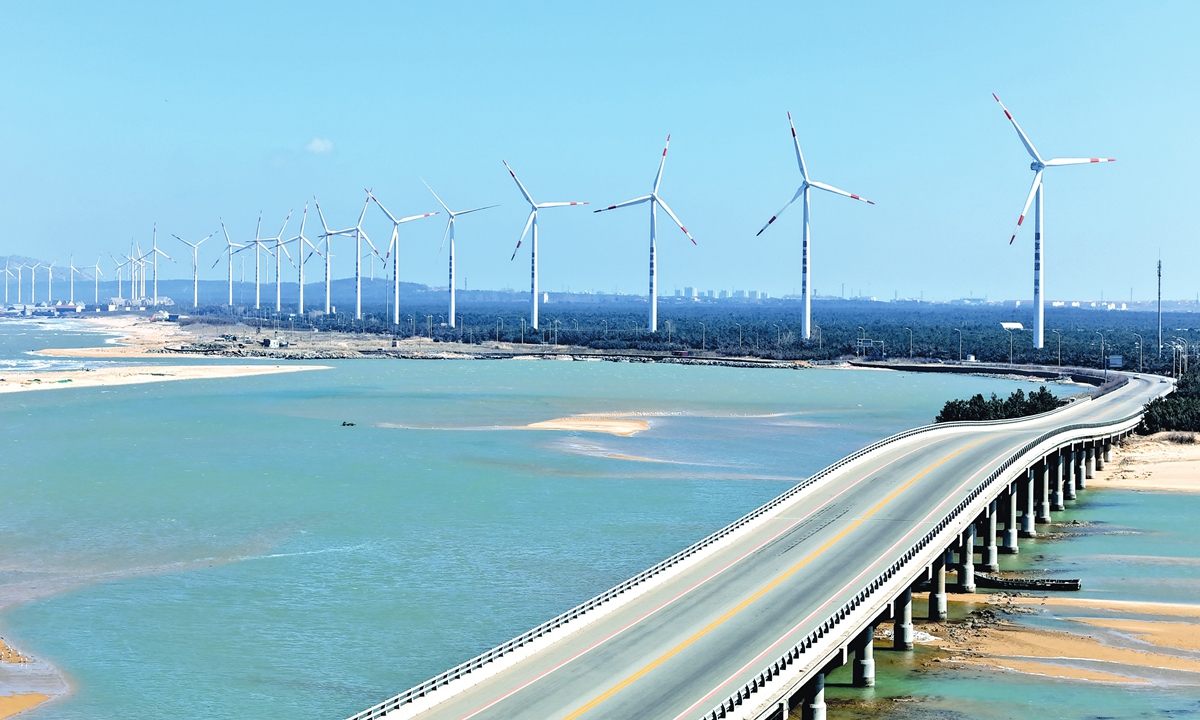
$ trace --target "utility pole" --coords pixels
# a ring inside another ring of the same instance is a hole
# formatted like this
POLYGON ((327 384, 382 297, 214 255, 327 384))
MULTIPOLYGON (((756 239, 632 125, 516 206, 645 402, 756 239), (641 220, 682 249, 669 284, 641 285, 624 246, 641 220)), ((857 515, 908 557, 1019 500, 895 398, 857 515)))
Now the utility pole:
POLYGON ((1158 355, 1161 359, 1162 351, 1162 313, 1161 298, 1162 264, 1160 258, 1157 265, 1157 302, 1158 336, 1158 355))

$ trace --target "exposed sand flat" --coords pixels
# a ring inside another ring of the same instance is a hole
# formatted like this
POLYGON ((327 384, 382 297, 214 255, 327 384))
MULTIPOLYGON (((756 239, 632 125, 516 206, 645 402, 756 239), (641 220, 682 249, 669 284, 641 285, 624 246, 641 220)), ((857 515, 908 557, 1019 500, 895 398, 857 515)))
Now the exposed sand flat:
POLYGON ((621 418, 605 416, 592 416, 582 415, 537 422, 528 424, 523 428, 534 430, 550 430, 603 433, 625 437, 631 437, 637 433, 650 429, 650 422, 643 419, 621 418))
POLYGON ((1005 669, 1026 674, 1066 679, 1113 683, 1146 683, 1146 679, 1127 677, 1122 675, 1034 660, 1023 660, 1012 658, 990 658, 985 660, 975 659, 959 659, 958 661, 968 664, 1005 669))
POLYGON ((24 693, 26 694, 4 695, 0 695, 0 719, 10 717, 33 707, 49 699, 49 695, 38 693, 24 693))
POLYGON ((151 321, 144 317, 126 316, 85 317, 77 318, 85 321, 90 325, 120 334, 117 343, 88 348, 60 348, 39 350, 37 354, 50 357, 107 358, 161 357, 163 348, 171 344, 176 345, 190 341, 192 335, 175 323, 151 321))
POLYGON ((179 380, 229 378, 323 369, 329 366, 311 365, 235 365, 213 364, 209 365, 170 366, 143 366, 29 373, 7 373, 0 377, 0 394, 54 389, 103 387, 179 380))
POLYGON ((1031 606, 1083 608, 1136 614, 1187 617, 1200 617, 1200 605, 1190 604, 1098 599, 1062 596, 1052 596, 1048 597, 1008 597, 1007 601, 1015 604, 1031 606))
POLYGON ((1181 443, 1169 441, 1168 437, 1189 437, 1188 433, 1158 433, 1150 436, 1132 436, 1120 448, 1119 457, 1103 471, 1098 472, 1095 478, 1088 481, 1090 487, 1183 492, 1200 492, 1200 443, 1181 443))
POLYGON ((1112 630, 1152 644, 1186 650, 1200 652, 1200 626, 1194 623, 1100 618, 1069 618, 1070 620, 1112 630))
POLYGON ((30 659, 22 655, 16 650, 12 648, 0 637, 0 662, 23 664, 30 662, 30 659))

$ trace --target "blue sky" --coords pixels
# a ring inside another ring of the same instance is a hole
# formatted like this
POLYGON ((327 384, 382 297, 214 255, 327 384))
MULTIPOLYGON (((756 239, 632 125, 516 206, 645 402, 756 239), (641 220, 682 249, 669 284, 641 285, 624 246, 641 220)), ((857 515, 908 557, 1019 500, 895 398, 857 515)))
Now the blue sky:
MULTIPOLYGON (((453 206, 502 205, 459 223, 459 278, 473 288, 528 287, 528 255, 508 261, 528 210, 500 162, 507 159, 538 200, 589 200, 594 207, 550 210, 542 215, 541 272, 544 289, 646 291, 648 216, 645 206, 594 216, 589 210, 648 192, 666 134, 674 136, 661 192, 700 243, 660 224, 660 292, 688 285, 785 293, 799 287, 799 205, 757 239, 754 234, 799 185, 785 113, 793 112, 812 176, 877 201, 874 207, 821 193, 813 200, 814 288, 824 294, 859 290, 880 296, 1030 298, 1033 238, 1029 224, 1010 248, 1007 242, 1032 178, 1027 156, 990 94, 997 92, 1045 156, 1113 156, 1116 164, 1052 169, 1047 175, 1047 294, 1050 299, 1152 297, 1155 256, 1162 249, 1168 297, 1193 297, 1200 254, 1192 205, 1197 192, 1200 53, 1195 52, 1196 4, 1071 3, 925 4, 915 11, 895 3, 648 4, 644 3, 368 3, 92 4, 3 2, 0 6, 0 253, 86 261, 148 239, 157 221, 161 246, 182 262, 163 273, 189 277, 182 246, 168 235, 204 236, 224 218, 237 242, 252 237, 260 209, 268 235, 316 194, 332 226, 353 225, 368 186, 398 215, 435 209, 422 177, 453 206)), ((402 280, 444 285, 443 220, 440 216, 403 227, 402 280)), ((222 279, 215 238, 202 247, 202 278, 222 279)), ((366 228, 385 243, 391 225, 372 207, 366 228)), ((347 243, 334 261, 338 277, 353 272, 347 243)))

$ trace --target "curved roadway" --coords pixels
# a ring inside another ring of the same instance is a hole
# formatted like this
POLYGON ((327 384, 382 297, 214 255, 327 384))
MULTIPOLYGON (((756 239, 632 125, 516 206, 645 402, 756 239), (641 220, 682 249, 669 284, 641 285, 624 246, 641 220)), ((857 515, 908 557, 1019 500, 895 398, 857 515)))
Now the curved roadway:
POLYGON ((1102 422, 1129 416, 1169 387, 1153 379, 1131 375, 1129 384, 1097 399, 1077 403, 1045 416, 1006 424, 948 428, 924 433, 887 445, 815 484, 760 522, 756 522, 590 623, 564 627, 522 659, 470 685, 464 678, 388 715, 442 720, 647 718, 681 720, 699 717, 813 629, 951 509, 1009 454, 1043 433, 1071 423, 1102 422))

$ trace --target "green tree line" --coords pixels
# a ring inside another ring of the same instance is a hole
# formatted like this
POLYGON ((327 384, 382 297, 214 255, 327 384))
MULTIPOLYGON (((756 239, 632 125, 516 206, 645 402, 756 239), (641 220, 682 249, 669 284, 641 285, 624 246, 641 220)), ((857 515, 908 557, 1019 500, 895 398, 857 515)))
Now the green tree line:
POLYGON ((980 393, 966 400, 958 399, 947 401, 942 410, 935 419, 935 423, 962 421, 976 421, 1010 419, 1038 414, 1052 410, 1066 403, 1049 392, 1045 385, 1026 395, 1023 390, 1017 389, 1007 398, 1000 398, 994 392, 988 400, 980 393))

